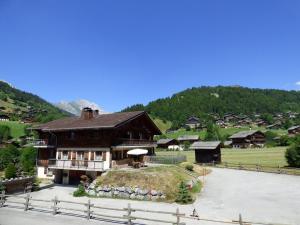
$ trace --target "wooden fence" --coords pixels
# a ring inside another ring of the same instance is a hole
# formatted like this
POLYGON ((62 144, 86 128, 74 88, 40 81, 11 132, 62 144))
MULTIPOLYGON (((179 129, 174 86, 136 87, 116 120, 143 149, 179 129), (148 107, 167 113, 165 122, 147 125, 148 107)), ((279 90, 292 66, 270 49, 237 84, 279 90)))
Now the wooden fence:
POLYGON ((146 156, 147 158, 145 160, 151 163, 168 164, 177 164, 183 162, 185 162, 187 159, 188 158, 184 155, 161 155, 157 156, 146 156))
POLYGON ((300 168, 284 167, 277 165, 279 166, 268 166, 257 164, 253 164, 235 163, 227 162, 217 163, 211 162, 213 163, 200 164, 206 166, 210 166, 222 168, 226 168, 235 169, 252 171, 261 172, 275 173, 279 174, 298 175, 300 176, 300 168))
POLYGON ((194 224, 198 221, 206 221, 214 223, 234 224, 243 225, 252 225, 256 224, 265 225, 270 225, 270 224, 246 222, 242 220, 242 216, 240 214, 237 220, 221 220, 204 218, 200 218, 194 209, 193 215, 186 215, 185 213, 181 213, 178 207, 174 212, 169 211, 153 210, 136 208, 132 207, 129 202, 126 208, 122 208, 106 207, 94 204, 88 199, 86 203, 62 200, 57 198, 56 196, 52 199, 42 199, 34 198, 28 194, 22 196, 20 195, 6 195, 3 191, 0 195, 0 211, 2 207, 15 207, 22 208, 24 211, 35 210, 39 212, 50 212, 54 215, 61 214, 72 216, 80 216, 89 220, 92 219, 109 219, 119 224, 122 220, 125 224, 133 225, 135 220, 144 221, 150 221, 156 224, 162 224, 185 225, 186 223, 182 221, 182 219, 189 220, 194 224), (160 215, 168 215, 168 219, 159 219, 160 215), (139 216, 134 214, 140 212, 139 216))

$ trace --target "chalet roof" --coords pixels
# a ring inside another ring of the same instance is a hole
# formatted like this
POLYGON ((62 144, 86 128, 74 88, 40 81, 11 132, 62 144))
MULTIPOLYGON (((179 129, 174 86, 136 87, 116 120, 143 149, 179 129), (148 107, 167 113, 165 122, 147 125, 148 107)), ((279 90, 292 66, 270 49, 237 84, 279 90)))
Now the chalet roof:
POLYGON ((289 128, 288 127, 288 131, 300 128, 300 125, 295 125, 297 126, 293 126, 289 128))
POLYGON ((195 141, 199 139, 199 136, 197 135, 183 135, 177 138, 178 141, 191 141, 195 140, 195 141))
POLYGON ((256 133, 256 132, 260 132, 256 130, 250 130, 248 131, 241 131, 237 133, 236 133, 229 137, 230 139, 237 138, 245 138, 256 133))
POLYGON ((157 134, 161 134, 161 132, 150 118, 146 112, 142 111, 137 111, 133 112, 125 112, 106 114, 97 115, 90 119, 85 119, 81 117, 71 117, 55 120, 33 128, 37 130, 48 131, 71 130, 86 129, 92 129, 111 128, 115 128, 140 116, 146 115, 152 123, 153 127, 157 134))
POLYGON ((166 144, 174 140, 175 139, 168 138, 166 139, 159 139, 157 142, 157 144, 166 144))
POLYGON ((192 116, 187 119, 187 123, 193 123, 197 122, 197 124, 200 120, 198 117, 192 116))
POLYGON ((220 141, 197 141, 199 142, 194 142, 190 147, 190 149, 200 150, 203 149, 210 149, 212 150, 217 148, 221 143, 220 141))

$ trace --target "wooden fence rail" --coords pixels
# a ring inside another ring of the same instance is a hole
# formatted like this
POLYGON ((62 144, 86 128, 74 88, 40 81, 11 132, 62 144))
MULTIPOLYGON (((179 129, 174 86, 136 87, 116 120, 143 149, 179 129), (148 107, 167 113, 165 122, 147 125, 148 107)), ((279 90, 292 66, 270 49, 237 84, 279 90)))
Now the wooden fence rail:
POLYGON ((279 165, 277 166, 266 166, 258 164, 254 164, 236 163, 227 162, 217 163, 213 162, 211 163, 207 163, 199 164, 205 166, 210 166, 222 168, 226 168, 244 170, 260 172, 264 172, 281 174, 296 175, 300 176, 300 168, 283 167, 279 165))
POLYGON ((191 215, 189 216, 184 214, 179 211, 178 207, 175 212, 167 211, 149 210, 147 209, 133 208, 129 202, 126 208, 118 208, 98 206, 92 203, 89 198, 86 203, 72 201, 60 200, 55 196, 52 200, 32 198, 29 193, 24 196, 12 195, 7 195, 3 192, 0 193, 0 208, 2 207, 9 206, 9 204, 17 204, 26 211, 36 209, 44 209, 51 211, 53 215, 66 213, 66 211, 77 212, 83 217, 89 220, 91 219, 104 218, 109 218, 113 220, 121 220, 130 225, 134 224, 133 220, 138 220, 155 222, 155 224, 162 224, 185 225, 186 223, 182 221, 182 219, 189 220, 193 220, 192 224, 195 224, 195 221, 206 221, 214 223, 232 224, 243 225, 252 225, 256 224, 263 225, 271 225, 264 223, 243 221, 241 213, 236 220, 223 220, 203 218, 198 215, 191 215), (162 214, 167 215, 174 218, 174 220, 169 219, 161 219, 158 214, 162 214), (114 215, 103 212, 103 211, 120 212, 125 212, 121 215, 114 215), (142 216, 135 215, 136 212, 143 212, 142 216), (38 205, 33 202, 45 203, 45 205, 38 205), (70 204, 71 206, 67 208, 64 204, 70 204), (81 206, 81 208, 74 208, 74 206, 81 206), (148 217, 143 217, 148 215, 146 214, 149 213, 148 217), (156 214, 158 216, 152 216, 156 214))

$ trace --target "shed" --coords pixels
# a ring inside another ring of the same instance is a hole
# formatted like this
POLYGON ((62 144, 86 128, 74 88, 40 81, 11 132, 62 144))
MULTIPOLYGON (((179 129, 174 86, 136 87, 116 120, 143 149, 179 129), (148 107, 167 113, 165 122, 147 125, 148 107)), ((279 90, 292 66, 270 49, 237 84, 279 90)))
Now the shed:
POLYGON ((194 142, 199 140, 199 136, 197 135, 184 135, 177 138, 177 139, 180 143, 187 142, 193 143, 194 142))
POLYGON ((295 125, 297 126, 293 126, 288 129, 288 134, 292 135, 297 134, 299 134, 300 132, 300 125, 295 125))
POLYGON ((173 145, 178 145, 179 142, 175 139, 168 138, 166 139, 159 139, 157 142, 157 147, 162 148, 168 148, 168 146, 173 145))
POLYGON ((195 157, 196 163, 209 163, 213 162, 220 163, 221 161, 221 142, 219 141, 200 141, 198 142, 194 142, 190 147, 190 149, 195 150, 195 157))

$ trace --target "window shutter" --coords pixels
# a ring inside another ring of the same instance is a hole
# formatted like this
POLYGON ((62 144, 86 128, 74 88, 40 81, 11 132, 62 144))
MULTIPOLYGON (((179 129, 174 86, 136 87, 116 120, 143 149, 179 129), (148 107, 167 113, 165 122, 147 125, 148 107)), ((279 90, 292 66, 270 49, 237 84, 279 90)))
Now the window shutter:
POLYGON ((106 159, 106 152, 104 152, 106 151, 102 152, 102 158, 104 162, 106 159))

